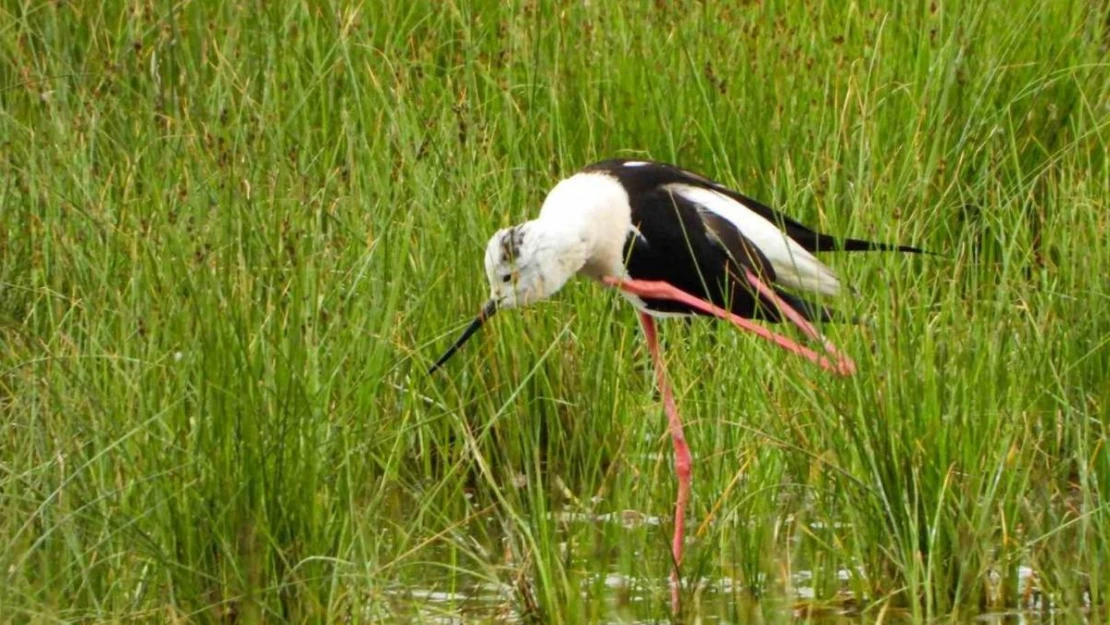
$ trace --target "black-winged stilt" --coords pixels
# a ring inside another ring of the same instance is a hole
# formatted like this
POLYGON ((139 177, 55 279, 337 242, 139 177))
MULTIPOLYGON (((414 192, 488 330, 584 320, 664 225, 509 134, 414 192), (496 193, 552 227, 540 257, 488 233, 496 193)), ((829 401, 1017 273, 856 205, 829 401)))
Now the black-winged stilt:
POLYGON ((835 319, 835 313, 826 307, 798 298, 777 286, 835 296, 841 287, 837 276, 814 256, 812 252, 883 250, 922 252, 918 248, 834 237, 817 232, 756 201, 697 174, 667 164, 633 160, 606 160, 589 166, 558 183, 546 197, 537 219, 496 232, 487 245, 484 262, 492 294, 479 314, 428 372, 440 367, 497 311, 531 304, 555 294, 575 273, 587 276, 618 289, 636 307, 654 365, 674 445, 678 489, 673 540, 672 607, 678 610, 678 572, 683 550, 685 510, 690 490, 692 460, 658 346, 654 317, 709 315, 724 319, 842 376, 856 371, 852 360, 840 354, 809 322, 835 319), (830 359, 748 320, 755 319, 777 322, 785 318, 796 324, 807 336, 821 343, 830 359))

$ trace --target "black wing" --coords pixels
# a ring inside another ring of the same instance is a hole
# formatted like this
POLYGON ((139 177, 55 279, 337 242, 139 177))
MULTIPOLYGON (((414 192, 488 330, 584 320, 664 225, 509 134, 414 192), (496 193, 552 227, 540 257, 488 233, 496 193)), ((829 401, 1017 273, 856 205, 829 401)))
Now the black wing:
MULTIPOLYGON (((729 310, 742 317, 777 321, 781 320, 773 304, 767 301, 745 280, 745 270, 749 270, 769 285, 775 278, 774 269, 764 254, 730 222, 678 194, 658 186, 642 191, 629 191, 634 231, 629 234, 625 245, 626 269, 633 279, 664 281, 690 294, 729 310)), ((833 316, 832 311, 776 289, 777 293, 810 320, 830 320, 833 316)), ((679 302, 644 298, 648 308, 662 312, 703 314, 679 302)))
POLYGON ((610 159, 587 166, 583 171, 593 171, 604 172, 617 178, 629 192, 630 196, 670 184, 685 184, 713 190, 729 197, 776 225, 808 252, 829 251, 897 251, 915 253, 927 253, 923 250, 911 246, 881 243, 849 238, 842 239, 815 231, 779 212, 757 201, 707 178, 672 165, 663 163, 622 159, 610 159))

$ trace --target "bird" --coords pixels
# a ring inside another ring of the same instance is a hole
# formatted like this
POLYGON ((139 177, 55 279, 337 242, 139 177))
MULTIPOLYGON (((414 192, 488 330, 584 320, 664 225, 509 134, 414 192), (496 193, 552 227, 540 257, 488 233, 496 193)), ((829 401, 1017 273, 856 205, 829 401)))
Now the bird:
POLYGON ((610 159, 591 164, 558 182, 547 194, 536 219, 495 231, 485 249, 484 263, 491 294, 472 322, 429 369, 429 375, 441 367, 498 311, 523 307, 551 297, 577 274, 619 290, 635 309, 650 353, 674 448, 674 465, 678 483, 672 540, 671 609, 678 611, 686 509, 690 494, 693 462, 659 345, 655 319, 678 317, 709 316, 725 320, 808 360, 837 375, 852 375, 857 366, 816 330, 814 322, 854 321, 828 306, 801 297, 794 292, 833 296, 844 290, 837 275, 814 255, 821 251, 889 251, 924 253, 919 247, 836 237, 811 229, 788 216, 700 174, 667 163, 644 160, 610 159), (823 355, 753 321, 790 322, 825 349, 823 355))

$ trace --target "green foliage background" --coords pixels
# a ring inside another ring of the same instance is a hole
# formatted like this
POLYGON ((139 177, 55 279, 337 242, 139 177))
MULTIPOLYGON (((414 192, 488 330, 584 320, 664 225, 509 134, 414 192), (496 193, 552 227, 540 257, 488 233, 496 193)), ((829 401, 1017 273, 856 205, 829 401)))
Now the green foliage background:
POLYGON ((0 10, 0 618, 12 622, 100 621, 301 622, 538 619, 550 622, 666 619, 672 482, 664 423, 633 314, 613 293, 579 282, 548 304, 498 319, 438 378, 422 372, 484 298, 480 250, 495 228, 534 216, 548 187, 585 164, 611 155, 672 161, 714 177, 826 231, 927 246, 940 258, 861 255, 828 259, 859 291, 837 304, 873 323, 826 329, 861 365, 858 376, 841 381, 715 323, 664 323, 663 334, 696 462, 684 619, 769 622, 843 609, 919 621, 1004 609, 1040 609, 1105 618, 1110 567, 1110 453, 1107 449, 1110 353, 1108 6, 1098 1, 714 2, 54 2, 6 0, 0 10))

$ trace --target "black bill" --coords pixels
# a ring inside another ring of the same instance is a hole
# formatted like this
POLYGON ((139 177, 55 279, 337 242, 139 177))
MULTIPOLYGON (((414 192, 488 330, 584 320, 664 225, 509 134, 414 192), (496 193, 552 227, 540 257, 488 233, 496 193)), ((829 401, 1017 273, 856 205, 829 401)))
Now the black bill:
POLYGON ((477 332, 481 327, 497 310, 497 300, 491 299, 485 303, 477 317, 471 322, 452 346, 429 368, 428 373, 431 374, 439 368, 457 352, 459 348, 477 332))

